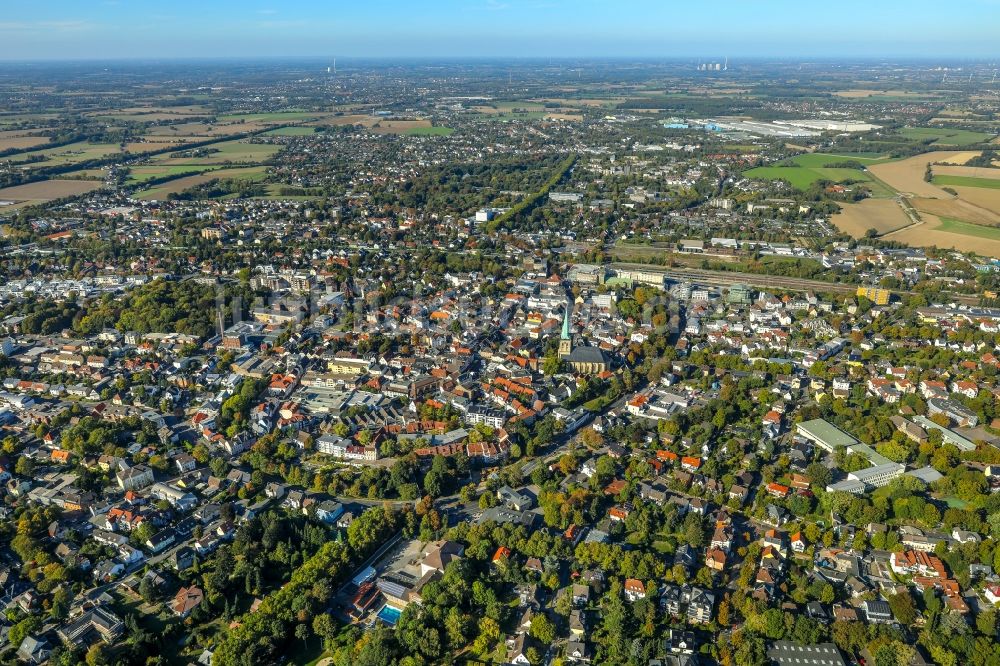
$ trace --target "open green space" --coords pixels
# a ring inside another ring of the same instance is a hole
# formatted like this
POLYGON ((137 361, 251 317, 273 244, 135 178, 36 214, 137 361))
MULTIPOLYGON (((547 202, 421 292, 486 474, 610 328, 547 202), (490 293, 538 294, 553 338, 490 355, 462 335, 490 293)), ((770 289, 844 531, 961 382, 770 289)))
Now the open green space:
POLYGON ((408 130, 404 133, 411 136, 447 136, 456 131, 452 128, 444 126, 433 126, 431 127, 416 127, 408 130))
POLYGON ((965 222, 951 218, 941 218, 941 224, 933 229, 934 230, 994 240, 1000 240, 1000 227, 992 227, 965 222))
POLYGON ((906 128, 899 130, 898 135, 910 140, 919 141, 934 140, 932 145, 947 146, 961 146, 981 143, 989 140, 995 135, 990 133, 940 127, 922 127, 920 128, 906 128))
POLYGON ((948 186, 953 186, 976 187, 992 189, 1000 189, 1000 179, 980 178, 963 176, 941 175, 934 175, 932 182, 937 185, 948 186))

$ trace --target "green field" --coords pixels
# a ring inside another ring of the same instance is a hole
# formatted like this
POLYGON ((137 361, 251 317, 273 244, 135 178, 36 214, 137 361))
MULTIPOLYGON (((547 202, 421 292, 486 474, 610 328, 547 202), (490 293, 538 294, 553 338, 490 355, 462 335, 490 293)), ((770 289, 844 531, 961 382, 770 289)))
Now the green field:
POLYGON ((165 165, 161 166, 141 166, 131 168, 128 179, 126 181, 126 185, 136 184, 163 177, 168 176, 195 175, 219 167, 206 166, 188 165, 168 166, 165 165))
MULTIPOLYGON (((750 178, 770 180, 787 180, 792 187, 801 190, 807 189, 817 181, 824 180, 840 183, 852 181, 865 183, 866 187, 870 188, 874 196, 893 196, 892 192, 865 171, 855 169, 814 166, 770 166, 768 167, 759 167, 746 171, 743 175, 750 178)), ((844 159, 833 156, 801 155, 789 160, 802 160, 808 163, 817 164, 834 163, 844 159)))
POLYGON ((314 134, 317 128, 313 127, 292 126, 282 127, 271 130, 264 133, 265 136, 306 136, 314 134))
POLYGON ((778 164, 785 165, 791 165, 814 168, 822 167, 826 165, 853 161, 866 166, 886 162, 891 160, 878 153, 860 153, 837 155, 839 154, 815 153, 805 153, 787 159, 778 164))
POLYGON ((954 186, 975 187, 993 189, 1000 189, 1000 179, 981 178, 973 177, 945 175, 935 175, 932 182, 937 185, 948 186, 954 186))
POLYGON ((451 134, 455 131, 453 128, 442 126, 433 126, 431 127, 417 127, 410 129, 405 132, 406 135, 415 136, 447 136, 451 134))
POLYGON ((905 128, 899 131, 898 135, 910 140, 921 142, 934 139, 932 145, 945 146, 962 146, 980 143, 990 140, 994 135, 990 133, 948 128, 905 128))
POLYGON ((995 240, 1000 240, 1000 227, 992 227, 965 222, 949 218, 941 218, 941 224, 933 230, 995 240))

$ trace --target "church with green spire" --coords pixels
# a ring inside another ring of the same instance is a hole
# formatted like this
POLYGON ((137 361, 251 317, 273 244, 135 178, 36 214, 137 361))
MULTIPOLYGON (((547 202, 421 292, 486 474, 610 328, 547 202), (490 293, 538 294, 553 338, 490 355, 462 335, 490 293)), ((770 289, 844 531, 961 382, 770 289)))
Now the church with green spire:
POLYGON ((559 358, 565 361, 578 374, 598 374, 610 369, 610 362, 606 354, 600 348, 582 344, 574 348, 573 338, 570 326, 570 318, 572 310, 572 303, 567 303, 565 308, 563 322, 558 351, 559 358))
POLYGON ((564 315, 558 352, 560 359, 566 359, 570 357, 572 353, 573 347, 570 329, 570 314, 571 308, 568 302, 564 310, 564 315))

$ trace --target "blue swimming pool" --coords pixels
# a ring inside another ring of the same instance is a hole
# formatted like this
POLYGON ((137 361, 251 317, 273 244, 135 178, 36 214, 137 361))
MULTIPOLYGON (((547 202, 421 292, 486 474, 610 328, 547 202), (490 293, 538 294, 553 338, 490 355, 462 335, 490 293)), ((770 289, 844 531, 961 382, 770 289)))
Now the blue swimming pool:
POLYGON ((382 621, 391 626, 395 626, 401 615, 401 611, 398 609, 388 605, 385 605, 379 612, 377 616, 382 621))

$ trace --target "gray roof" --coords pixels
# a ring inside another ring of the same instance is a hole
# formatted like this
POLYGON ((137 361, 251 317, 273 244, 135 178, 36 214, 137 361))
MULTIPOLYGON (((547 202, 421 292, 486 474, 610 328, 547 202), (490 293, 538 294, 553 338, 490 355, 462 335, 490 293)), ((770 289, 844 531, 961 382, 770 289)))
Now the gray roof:
POLYGON ((813 645, 806 645, 792 641, 775 641, 767 652, 768 657, 771 662, 780 666, 802 666, 806 664, 810 666, 846 666, 846 663, 837 647, 831 643, 824 643, 813 645))
POLYGON ((813 419, 813 420, 802 422, 797 425, 799 432, 816 441, 822 442, 832 448, 851 446, 859 441, 836 426, 823 419, 813 419))
POLYGON ((595 363, 608 363, 607 357, 603 351, 597 347, 587 346, 580 346, 573 349, 568 359, 570 362, 595 363))

